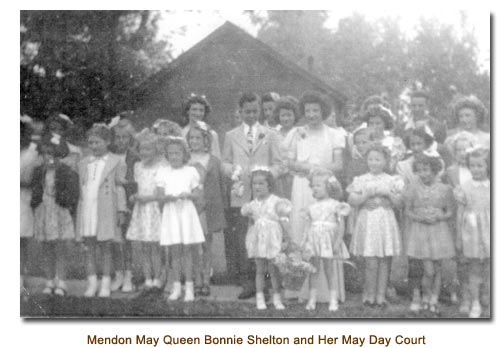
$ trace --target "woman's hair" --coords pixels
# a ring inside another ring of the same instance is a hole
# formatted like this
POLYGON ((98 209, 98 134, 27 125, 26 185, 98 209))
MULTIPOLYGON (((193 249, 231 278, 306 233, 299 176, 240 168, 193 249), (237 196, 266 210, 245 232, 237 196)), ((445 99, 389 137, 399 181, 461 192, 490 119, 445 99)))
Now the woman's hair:
POLYGON ((424 154, 418 154, 415 158, 412 167, 413 172, 416 172, 418 166, 429 166, 433 174, 436 175, 443 169, 443 165, 440 158, 438 157, 434 157, 428 156, 424 154))
MULTIPOLYGON (((183 154, 183 164, 185 164, 189 162, 191 156, 186 142, 184 138, 182 137, 168 137, 166 141, 166 144, 165 149, 168 149, 169 146, 174 145, 180 146, 182 150, 183 154)), ((166 151, 165 155, 168 161, 168 151, 166 151)))
POLYGON ((484 123, 487 114, 487 110, 483 103, 482 103, 480 99, 473 95, 465 96, 456 101, 453 107, 453 115, 457 122, 459 122, 458 115, 461 109, 467 108, 473 110, 476 116, 477 124, 480 125, 484 123))
POLYGON ((241 109, 245 103, 252 103, 256 101, 260 103, 260 99, 258 95, 252 92, 246 92, 242 94, 238 102, 238 105, 241 109))
POLYGON ((379 104, 375 104, 377 105, 372 105, 367 109, 363 115, 363 119, 367 124, 368 125, 370 119, 376 117, 380 117, 384 124, 384 128, 385 130, 389 130, 393 128, 394 126, 394 122, 392 117, 390 113, 390 110, 384 107, 379 104))
POLYGON ((154 147, 156 152, 156 155, 160 155, 161 151, 158 136, 154 133, 152 132, 148 129, 144 129, 144 130, 137 134, 136 139, 138 147, 139 150, 140 146, 146 145, 150 145, 154 147))
POLYGON ((205 149, 206 153, 211 151, 212 137, 209 126, 205 123, 200 122, 196 122, 193 126, 191 126, 187 134, 188 147, 190 148, 189 141, 190 134, 193 130, 198 131, 202 134, 203 140, 205 145, 205 149))
POLYGON ((46 131, 50 132, 50 125, 53 123, 57 123, 61 126, 63 134, 60 135, 66 135, 67 132, 71 129, 72 123, 68 116, 65 115, 58 112, 52 112, 49 116, 46 121, 46 131))
POLYGON ((470 159, 473 158, 479 158, 484 159, 485 162, 487 166, 487 174, 489 179, 490 177, 490 150, 483 148, 477 148, 468 153, 466 159, 467 167, 470 168, 470 159))
POLYGON ((476 144, 476 139, 475 137, 472 133, 465 131, 458 133, 452 141, 450 145, 450 149, 453 157, 455 158, 456 156, 456 148, 457 144, 461 141, 468 142, 470 146, 469 147, 469 148, 473 148, 476 144))
POLYGON ((68 156, 69 152, 69 148, 65 140, 61 137, 54 136, 50 134, 47 134, 42 137, 40 142, 37 148, 39 153, 42 154, 47 153, 51 153, 54 157, 61 158, 68 156))
POLYGON ((434 143, 435 139, 423 129, 421 128, 415 128, 417 129, 412 129, 404 138, 404 142, 407 149, 410 149, 410 145, 411 137, 418 137, 424 140, 426 147, 427 148, 431 146, 434 143))
POLYGON ((388 109, 392 109, 390 104, 384 96, 378 95, 372 95, 368 97, 363 101, 363 102, 360 109, 361 114, 363 114, 371 107, 377 105, 381 105, 388 109))
POLYGON ((276 103, 275 107, 274 112, 275 123, 278 124, 280 123, 279 116, 280 110, 283 109, 292 111, 294 115, 294 124, 297 123, 298 119, 299 119, 297 102, 295 98, 291 96, 285 96, 287 97, 282 97, 277 100, 276 103))
POLYGON ((331 111, 331 106, 326 99, 326 97, 318 92, 314 91, 310 91, 303 94, 300 99, 299 107, 301 116, 305 114, 305 104, 316 104, 320 105, 323 120, 327 119, 330 115, 331 111))
POLYGON ((91 136, 95 136, 102 139, 107 142, 111 142, 113 138, 112 133, 112 131, 104 124, 103 124, 97 123, 99 124, 94 124, 87 132, 87 139, 91 136))
POLYGON ((30 124, 24 122, 20 122, 20 148, 23 149, 29 146, 31 142, 31 137, 33 133, 33 130, 30 124))
POLYGON ((166 128, 169 136, 176 136, 181 137, 182 135, 182 128, 175 122, 170 120, 164 119, 159 119, 154 122, 153 127, 154 132, 158 135, 158 130, 161 126, 161 128, 166 128))
POLYGON ((262 104, 266 102, 275 102, 280 98, 279 94, 278 94, 274 92, 269 92, 264 94, 263 94, 261 98, 261 102, 262 104))
POLYGON ((253 181, 254 177, 259 175, 264 177, 268 185, 268 188, 270 193, 274 193, 276 187, 275 180, 272 174, 269 170, 265 169, 256 169, 251 172, 251 179, 252 193, 253 191, 253 181))
POLYGON ((211 106, 208 101, 204 95, 191 94, 189 98, 186 101, 183 107, 183 115, 187 120, 188 116, 188 113, 190 109, 192 104, 200 104, 204 106, 205 110, 203 120, 206 120, 211 111, 211 106))
POLYGON ((311 187, 314 177, 320 177, 324 179, 325 185, 327 192, 328 196, 336 200, 341 200, 343 197, 343 193, 342 188, 339 182, 335 177, 333 173, 326 169, 321 168, 313 170, 309 175, 308 178, 311 187))
POLYGON ((120 119, 120 120, 116 125, 111 128, 112 134, 112 141, 114 144, 116 134, 117 132, 122 130, 128 134, 130 139, 129 141, 129 145, 132 146, 134 145, 134 140, 136 133, 136 131, 132 123, 129 119, 120 119))

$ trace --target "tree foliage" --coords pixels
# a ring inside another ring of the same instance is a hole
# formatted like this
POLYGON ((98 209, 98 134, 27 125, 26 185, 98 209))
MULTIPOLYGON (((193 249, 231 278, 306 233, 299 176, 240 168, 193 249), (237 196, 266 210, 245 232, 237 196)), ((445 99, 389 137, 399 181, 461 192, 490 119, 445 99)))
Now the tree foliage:
POLYGON ((106 120, 118 112, 130 107, 128 96, 130 89, 138 85, 147 77, 156 71, 170 59, 167 42, 157 38, 156 32, 160 13, 151 11, 21 11, 21 104, 21 112, 42 119, 55 110, 61 112, 83 123, 85 127, 94 122, 106 120))
POLYGON ((402 92, 419 84, 432 95, 435 115, 445 117, 447 105, 457 93, 466 94, 476 93, 488 106, 490 100, 489 73, 480 71, 478 64, 478 52, 477 41, 473 33, 467 28, 466 15, 462 17, 461 35, 450 25, 442 23, 434 19, 421 19, 414 37, 408 38, 401 29, 399 18, 386 17, 371 22, 358 12, 340 20, 335 31, 324 27, 329 14, 324 11, 267 11, 267 13, 251 12, 249 14, 254 23, 261 26, 257 37, 303 67, 307 69, 307 56, 313 56, 315 63, 314 72, 348 96, 352 104, 359 106, 366 97, 373 94, 385 94, 396 107, 402 92))

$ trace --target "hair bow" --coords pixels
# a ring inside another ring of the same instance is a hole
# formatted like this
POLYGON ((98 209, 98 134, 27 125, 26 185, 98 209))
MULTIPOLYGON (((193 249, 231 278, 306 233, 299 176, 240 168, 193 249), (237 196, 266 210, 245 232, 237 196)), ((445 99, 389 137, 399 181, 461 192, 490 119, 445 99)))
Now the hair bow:
POLYGON ((67 115, 60 113, 59 112, 58 117, 66 122, 71 123, 69 124, 73 124, 73 122, 67 115))
POLYGON ((254 166, 251 171, 252 173, 258 171, 270 172, 270 171, 269 167, 265 166, 254 166))
POLYGON ((423 151, 423 154, 428 157, 440 157, 440 156, 436 149, 432 148, 432 145, 431 147, 423 151))
POLYGON ((60 145, 60 141, 61 137, 59 134, 53 133, 51 138, 50 141, 52 144, 56 145, 60 145))
POLYGON ((120 120, 121 120, 121 116, 120 115, 116 115, 118 116, 113 117, 110 121, 108 125, 109 128, 112 128, 119 124, 120 120))
POLYGON ((29 116, 25 114, 26 115, 21 115, 20 118, 20 122, 28 124, 31 124, 33 121, 33 119, 29 116))
POLYGON ((201 129, 206 132, 210 131, 208 126, 205 122, 201 121, 197 121, 196 123, 197 127, 201 129))
POLYGON ((98 122, 100 123, 94 123, 92 126, 92 128, 104 128, 109 129, 109 126, 102 122, 98 122))
POLYGON ((475 144, 475 145, 471 147, 466 150, 466 153, 469 154, 476 151, 486 151, 487 149, 479 144, 475 144))

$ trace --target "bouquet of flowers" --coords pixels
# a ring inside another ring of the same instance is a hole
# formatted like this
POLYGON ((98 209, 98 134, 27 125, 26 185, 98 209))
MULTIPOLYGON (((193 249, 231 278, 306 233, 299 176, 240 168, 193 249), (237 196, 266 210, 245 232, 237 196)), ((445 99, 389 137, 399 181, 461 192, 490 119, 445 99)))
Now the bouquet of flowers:
POLYGON ((309 273, 315 273, 317 270, 312 264, 307 261, 307 259, 300 249, 290 250, 287 254, 283 252, 278 254, 274 260, 274 264, 277 266, 283 277, 283 287, 290 290, 297 291, 301 289, 306 278, 309 273))
POLYGON ((242 171, 242 167, 238 165, 233 172, 231 176, 231 179, 233 183, 232 186, 231 190, 231 194, 237 197, 242 197, 243 195, 244 187, 243 182, 241 179, 242 171))

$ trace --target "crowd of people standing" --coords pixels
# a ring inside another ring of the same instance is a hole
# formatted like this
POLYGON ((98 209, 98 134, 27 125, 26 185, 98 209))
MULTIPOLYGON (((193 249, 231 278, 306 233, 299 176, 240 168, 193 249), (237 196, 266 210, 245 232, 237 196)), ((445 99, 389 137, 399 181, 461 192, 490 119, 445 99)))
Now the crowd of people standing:
POLYGON ((447 129, 446 124, 429 113, 429 96, 421 91, 411 94, 410 113, 404 121, 394 115, 390 104, 381 97, 370 97, 363 104, 356 125, 347 130, 332 120, 332 110, 327 98, 316 92, 305 92, 300 99, 270 93, 261 97, 254 93, 243 93, 238 101, 237 126, 225 134, 222 149, 217 132, 209 126, 211 106, 204 96, 192 95, 184 104, 185 127, 161 117, 148 128, 138 132, 126 114, 114 118, 110 124, 94 124, 86 134, 87 144, 83 149, 72 144, 67 132, 72 122, 67 116, 57 113, 48 118, 42 131, 33 133, 33 119, 21 116, 21 287, 26 270, 28 239, 41 243, 46 284, 43 293, 63 296, 67 295, 66 272, 69 244, 76 241, 83 244, 86 256, 87 288, 83 296, 109 297, 112 291, 133 292, 133 254, 138 255, 144 291, 161 293, 168 279, 171 287, 165 289, 167 300, 193 301, 197 296, 209 296, 213 260, 212 243, 215 234, 223 232, 228 277, 238 281, 242 288, 240 299, 255 297, 257 309, 266 310, 266 275, 270 275, 273 307, 283 311, 289 298, 305 299, 307 310, 315 310, 317 301, 329 303, 329 310, 336 311, 346 298, 343 263, 351 257, 364 267, 362 304, 383 308, 389 305, 385 295, 391 290, 390 277, 393 256, 408 259, 408 285, 411 301, 409 310, 438 313, 444 261, 453 263, 451 298, 459 304, 459 311, 478 318, 489 303, 490 215, 490 134, 482 129, 487 115, 484 105, 474 96, 464 97, 454 103, 455 129, 447 129), (298 249, 314 269, 300 291, 282 288, 282 277, 275 261, 279 254, 298 249))

